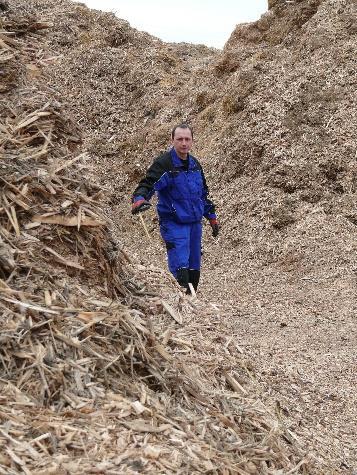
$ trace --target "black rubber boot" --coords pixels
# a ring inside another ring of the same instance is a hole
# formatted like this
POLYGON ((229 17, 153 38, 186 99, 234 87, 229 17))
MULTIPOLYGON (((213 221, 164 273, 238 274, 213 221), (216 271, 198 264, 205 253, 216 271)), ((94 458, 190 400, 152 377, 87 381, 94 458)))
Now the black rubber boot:
POLYGON ((188 284, 189 282, 189 270, 186 268, 179 268, 177 272, 177 277, 176 279, 180 285, 180 286, 184 287, 188 292, 189 288, 188 284))
POLYGON ((197 291, 199 281, 200 277, 200 271, 198 270, 189 270, 189 281, 192 285, 195 291, 197 291))

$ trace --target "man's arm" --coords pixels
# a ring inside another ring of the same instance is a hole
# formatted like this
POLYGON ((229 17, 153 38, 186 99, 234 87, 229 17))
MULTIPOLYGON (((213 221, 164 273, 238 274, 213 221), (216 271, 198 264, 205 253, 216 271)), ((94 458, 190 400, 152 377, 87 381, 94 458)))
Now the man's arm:
POLYGON ((212 233, 213 237, 219 236, 218 235, 220 227, 218 223, 215 207, 214 203, 208 198, 209 191, 203 170, 201 166, 200 167, 202 176, 203 184, 203 190, 204 212, 204 217, 209 220, 210 225, 212 229, 212 233))
POLYGON ((141 196, 148 201, 153 195, 155 191, 154 186, 166 172, 170 170, 170 165, 171 159, 169 154, 165 153, 165 154, 156 159, 148 169, 145 176, 139 183, 133 194, 133 197, 137 196, 141 196))
POLYGON ((213 202, 208 198, 209 193, 209 189, 206 180, 202 167, 199 164, 203 183, 203 196, 202 196, 204 203, 204 217, 208 219, 210 219, 210 218, 212 214, 216 218, 215 210, 215 206, 213 202))
POLYGON ((155 160, 152 164, 148 169, 144 178, 140 181, 138 185, 134 191, 132 198, 132 213, 136 214, 147 209, 151 206, 149 201, 155 192, 155 185, 161 180, 165 173, 170 167, 170 158, 166 153, 155 160))

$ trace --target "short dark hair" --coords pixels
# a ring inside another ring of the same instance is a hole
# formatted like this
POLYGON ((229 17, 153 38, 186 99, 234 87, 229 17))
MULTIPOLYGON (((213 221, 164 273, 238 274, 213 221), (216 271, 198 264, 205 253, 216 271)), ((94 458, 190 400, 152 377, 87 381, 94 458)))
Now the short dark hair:
POLYGON ((171 134, 171 138, 174 139, 176 129, 180 128, 183 129, 189 129, 191 131, 191 135, 193 139, 193 130, 191 126, 185 123, 181 123, 181 124, 175 126, 172 130, 171 134))

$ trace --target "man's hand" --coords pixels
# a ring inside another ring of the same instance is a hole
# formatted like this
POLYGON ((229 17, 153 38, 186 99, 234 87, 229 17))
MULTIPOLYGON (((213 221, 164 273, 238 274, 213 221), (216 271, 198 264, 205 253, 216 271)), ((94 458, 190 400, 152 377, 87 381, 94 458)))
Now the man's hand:
POLYGON ((208 220, 212 229, 212 235, 213 237, 217 237, 219 233, 220 227, 217 221, 217 218, 212 218, 208 220))
POLYGON ((151 207, 151 205, 144 197, 140 196, 137 196, 133 198, 132 209, 131 211, 133 215, 137 214, 141 212, 145 211, 151 207))

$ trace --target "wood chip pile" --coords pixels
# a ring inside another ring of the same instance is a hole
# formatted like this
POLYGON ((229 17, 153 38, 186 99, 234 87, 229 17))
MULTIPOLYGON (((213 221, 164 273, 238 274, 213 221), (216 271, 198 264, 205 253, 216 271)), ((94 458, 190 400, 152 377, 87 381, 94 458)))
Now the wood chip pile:
POLYGON ((164 277, 158 272, 156 285, 148 269, 131 265, 131 259, 112 238, 101 208, 102 192, 86 178, 90 158, 82 148, 80 131, 66 111, 66 102, 47 85, 46 66, 53 59, 45 50, 46 31, 52 24, 37 18, 7 11, 5 3, 0 5, 5 10, 0 21, 0 63, 2 67, 0 109, 0 309, 0 474, 61 474, 174 473, 271 474, 314 473, 312 463, 296 442, 291 431, 285 429, 248 388, 244 389, 238 378, 240 360, 230 340, 220 345, 216 355, 211 353, 212 341, 202 333, 204 325, 189 337, 181 325, 183 315, 199 319, 208 312, 202 305, 183 296, 174 282, 166 286, 167 301, 157 292, 164 277))
MULTIPOLYGON (((185 44, 168 44, 130 28, 122 19, 62 0, 32 0, 26 3, 26 9, 34 9, 54 25, 48 35, 48 47, 62 55, 48 65, 49 85, 67 98, 70 110, 83 129, 83 139, 92 156, 94 165, 93 178, 109 190, 111 201, 106 211, 115 221, 115 232, 131 255, 145 264, 154 262, 166 266, 154 213, 149 211, 144 217, 152 239, 147 240, 139 222, 128 215, 130 195, 146 167, 158 153, 168 146, 170 129, 178 122, 188 119, 195 127, 195 154, 201 158, 223 229, 217 243, 205 236, 201 290, 204 298, 231 304, 231 334, 238 340, 243 337, 259 362, 261 381, 273 406, 279 400, 307 450, 313 450, 323 459, 333 458, 333 469, 321 473, 343 473, 356 467, 356 332, 355 305, 357 236, 356 219, 356 45, 356 2, 343 0, 269 1, 269 11, 256 23, 237 26, 223 51, 185 44)), ((217 334, 226 331, 221 324, 215 330, 217 334)), ((21 0, 11 3, 21 8, 21 0)))

